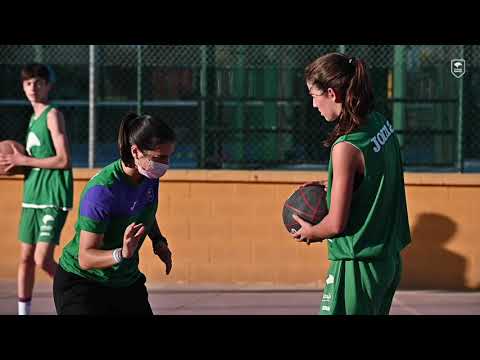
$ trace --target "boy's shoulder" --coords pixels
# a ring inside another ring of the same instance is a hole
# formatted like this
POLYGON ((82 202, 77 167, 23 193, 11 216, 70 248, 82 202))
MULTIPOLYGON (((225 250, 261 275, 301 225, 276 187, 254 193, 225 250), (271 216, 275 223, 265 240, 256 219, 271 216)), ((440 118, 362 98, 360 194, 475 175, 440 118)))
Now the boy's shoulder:
POLYGON ((47 115, 47 117, 55 117, 62 116, 63 114, 62 112, 57 106, 49 104, 50 108, 50 109, 47 115))
POLYGON ((56 107, 52 106, 48 111, 47 116, 46 114, 46 119, 49 127, 54 124, 58 124, 59 127, 59 123, 64 122, 64 117, 62 112, 56 107))

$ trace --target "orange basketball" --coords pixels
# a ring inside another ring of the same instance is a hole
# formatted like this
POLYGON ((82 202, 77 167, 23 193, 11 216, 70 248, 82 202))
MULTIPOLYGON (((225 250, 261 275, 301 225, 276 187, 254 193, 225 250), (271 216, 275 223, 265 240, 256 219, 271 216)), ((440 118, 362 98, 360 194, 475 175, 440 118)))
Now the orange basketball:
MULTIPOLYGON (((21 144, 15 141, 11 140, 5 140, 0 142, 0 154, 12 154, 13 152, 13 148, 17 149, 20 153, 26 154, 25 147, 21 144)), ((5 171, 5 167, 1 165, 0 166, 0 175, 10 175, 8 176, 19 174, 24 174, 24 167, 18 166, 11 169, 7 172, 5 171)))

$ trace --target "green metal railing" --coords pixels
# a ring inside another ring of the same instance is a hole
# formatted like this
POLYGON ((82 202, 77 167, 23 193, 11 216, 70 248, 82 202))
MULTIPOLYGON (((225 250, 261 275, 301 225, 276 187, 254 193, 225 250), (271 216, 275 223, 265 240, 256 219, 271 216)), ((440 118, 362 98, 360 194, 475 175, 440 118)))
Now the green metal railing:
POLYGON ((303 79, 304 66, 326 52, 340 51, 367 61, 374 88, 377 109, 391 119, 400 139, 405 165, 409 170, 452 171, 480 171, 480 137, 477 118, 480 104, 480 77, 477 73, 480 45, 432 46, 406 45, 367 46, 363 45, 66 45, 0 45, 0 140, 8 138, 23 141, 31 108, 22 93, 19 72, 23 64, 34 61, 49 63, 58 76, 51 98, 64 112, 71 141, 74 166, 96 167, 105 165, 117 158, 116 139, 120 120, 127 111, 147 112, 163 118, 174 127, 178 135, 177 151, 172 162, 175 168, 295 169, 325 168, 330 152, 320 144, 331 128, 312 107, 303 79), (465 59, 467 72, 458 79, 451 74, 451 59, 465 59))

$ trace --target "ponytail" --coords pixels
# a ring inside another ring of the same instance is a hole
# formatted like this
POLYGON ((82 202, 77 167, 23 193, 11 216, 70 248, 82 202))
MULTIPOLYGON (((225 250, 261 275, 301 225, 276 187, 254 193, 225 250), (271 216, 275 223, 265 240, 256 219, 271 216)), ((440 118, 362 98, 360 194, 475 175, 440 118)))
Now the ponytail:
POLYGON ((329 147, 341 136, 353 132, 366 122, 368 114, 373 111, 374 105, 374 97, 371 83, 367 71, 366 63, 363 60, 352 57, 348 57, 340 53, 329 53, 317 59, 306 67, 305 72, 305 77, 306 81, 312 83, 320 90, 324 91, 329 88, 333 88, 340 96, 342 103, 342 109, 335 127, 328 137, 324 142, 325 146, 329 147))
POLYGON ((163 120, 147 115, 139 115, 130 111, 121 121, 118 137, 118 146, 121 159, 127 167, 135 167, 135 162, 131 152, 132 145, 137 145, 140 151, 149 150, 153 150, 161 144, 175 143, 176 136, 172 128, 167 125, 163 120))
POLYGON ((355 67, 353 76, 348 87, 343 105, 345 115, 351 118, 352 127, 355 128, 359 127, 365 119, 368 113, 373 110, 373 93, 371 84, 367 73, 365 61, 361 60, 357 60, 353 59, 354 67, 355 67))
POLYGON ((122 120, 120 126, 118 138, 118 144, 120 155, 120 157, 124 163, 128 166, 134 166, 134 161, 133 157, 131 153, 131 147, 132 145, 130 140, 131 136, 132 125, 138 117, 137 113, 129 112, 122 120))

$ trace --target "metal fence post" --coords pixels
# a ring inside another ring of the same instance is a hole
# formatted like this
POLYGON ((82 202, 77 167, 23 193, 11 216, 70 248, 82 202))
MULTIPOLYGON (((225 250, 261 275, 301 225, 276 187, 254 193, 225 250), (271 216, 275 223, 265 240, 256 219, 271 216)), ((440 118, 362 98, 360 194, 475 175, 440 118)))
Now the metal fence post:
POLYGON ((200 79, 200 95, 201 99, 200 104, 200 152, 199 167, 204 169, 205 165, 205 141, 206 133, 205 135, 206 115, 206 107, 207 85, 207 67, 208 63, 207 52, 207 45, 201 45, 200 48, 201 56, 200 79))
POLYGON ((236 48, 236 57, 237 61, 235 65, 233 79, 235 102, 236 109, 233 123, 234 125, 234 132, 230 134, 229 138, 233 141, 233 157, 237 167, 244 159, 244 152, 245 142, 244 129, 245 115, 246 77, 245 63, 246 51, 246 45, 239 45, 236 48))
POLYGON ((88 147, 88 167, 93 168, 95 164, 95 127, 96 123, 95 114, 96 90, 96 56, 95 58, 96 46, 94 45, 89 45, 89 124, 88 147))
POLYGON ((137 45, 137 113, 142 115, 143 107, 142 84, 142 74, 143 56, 142 45, 137 45))
POLYGON ((406 46, 402 45, 395 45, 394 48, 393 81, 393 124, 395 128, 399 130, 398 139, 401 147, 404 147, 405 136, 402 131, 405 130, 406 109, 404 101, 406 94, 406 64, 405 60, 406 50, 406 46))
POLYGON ((43 53, 43 49, 42 45, 33 45, 34 51, 34 61, 38 63, 43 63, 44 59, 43 53))
MULTIPOLYGON (((463 132, 464 122, 463 115, 464 85, 463 76, 461 76, 458 81, 458 114, 457 137, 457 167, 459 172, 464 172, 464 164, 463 141, 463 132)), ((464 59, 464 47, 463 44, 460 48, 460 59, 464 59)), ((467 67, 465 63, 465 72, 467 67)))
MULTIPOLYGON (((264 96, 266 100, 263 107, 263 128, 267 131, 260 135, 264 149, 262 160, 271 163, 278 157, 278 143, 277 139, 278 133, 276 130, 278 129, 277 123, 278 111, 277 101, 278 95, 278 68, 273 60, 269 64, 264 67, 264 96)), ((274 53, 275 47, 270 45, 271 46, 266 46, 266 51, 274 53)))
MULTIPOLYGON (((294 116, 295 111, 294 98, 295 81, 295 65, 293 65, 290 59, 293 58, 292 53, 293 53, 291 44, 288 47, 288 58, 284 62, 284 68, 282 71, 284 74, 284 83, 280 87, 283 92, 284 90, 284 96, 287 100, 285 104, 285 111, 284 109, 285 118, 283 122, 278 124, 279 127, 295 128, 294 127, 297 120, 294 116)), ((285 161, 288 160, 286 153, 295 146, 294 141, 293 133, 280 133, 280 142, 281 146, 279 150, 279 160, 285 161)))

